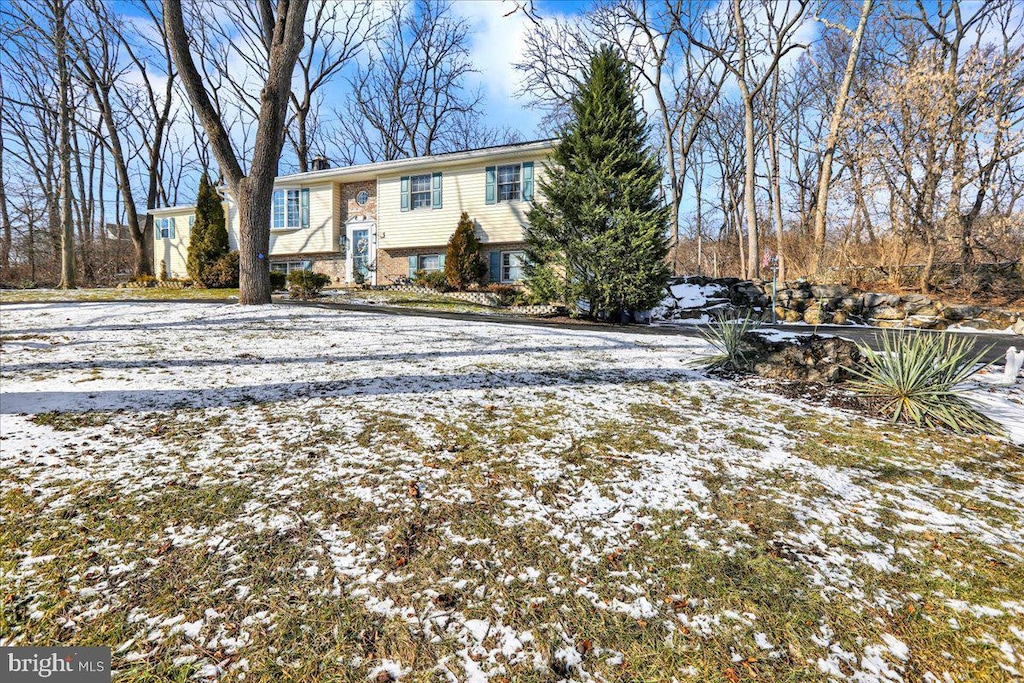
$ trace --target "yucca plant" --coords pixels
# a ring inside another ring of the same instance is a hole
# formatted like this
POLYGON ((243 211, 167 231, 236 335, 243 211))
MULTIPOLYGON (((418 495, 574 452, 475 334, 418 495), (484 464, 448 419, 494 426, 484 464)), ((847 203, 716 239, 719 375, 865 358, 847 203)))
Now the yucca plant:
POLYGON ((699 328, 699 332, 703 339, 714 347, 719 353, 707 358, 702 358, 700 362, 708 367, 738 370, 746 369, 749 364, 748 352, 749 348, 745 338, 748 333, 752 332, 760 327, 760 321, 749 317, 730 318, 724 314, 718 313, 710 324, 699 328))
POLYGON ((971 340, 948 335, 901 331, 893 335, 882 335, 882 349, 877 351, 863 344, 857 344, 865 362, 861 368, 848 368, 858 379, 852 382, 852 389, 881 401, 881 414, 891 417, 894 422, 902 420, 926 427, 946 427, 958 433, 973 432, 996 434, 1001 432, 1000 426, 975 408, 964 395, 961 384, 987 365, 981 361, 989 348, 973 354, 971 340))

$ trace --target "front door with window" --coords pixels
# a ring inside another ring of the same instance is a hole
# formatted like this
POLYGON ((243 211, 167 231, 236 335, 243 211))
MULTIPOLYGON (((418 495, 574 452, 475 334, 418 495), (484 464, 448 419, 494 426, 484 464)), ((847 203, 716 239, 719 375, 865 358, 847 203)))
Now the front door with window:
POLYGON ((373 261, 374 250, 373 245, 374 234, 372 221, 361 220, 357 221, 350 221, 347 227, 348 247, 348 263, 349 279, 350 283, 367 284, 374 284, 373 261))

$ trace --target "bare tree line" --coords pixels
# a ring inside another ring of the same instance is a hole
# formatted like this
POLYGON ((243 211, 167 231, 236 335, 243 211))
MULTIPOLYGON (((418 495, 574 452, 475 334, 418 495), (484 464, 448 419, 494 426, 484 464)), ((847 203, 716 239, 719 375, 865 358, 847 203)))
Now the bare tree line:
POLYGON ((483 96, 469 88, 467 78, 475 70, 469 58, 470 28, 444 0, 393 0, 387 4, 361 0, 343 4, 328 0, 172 1, 48 0, 41 6, 27 0, 12 0, 0 7, 0 104, 0 221, 0 282, 35 281, 69 287, 152 273, 153 218, 147 210, 166 205, 192 203, 199 173, 205 169, 229 188, 240 215, 242 280, 263 280, 272 178, 280 171, 308 171, 312 157, 324 155, 339 163, 383 160, 468 148, 481 140, 496 142, 515 139, 516 133, 483 125, 483 96))
POLYGON ((972 4, 958 0, 849 0, 840 3, 805 0, 741 0, 694 2, 687 0, 604 0, 572 20, 536 17, 527 41, 526 57, 518 66, 525 76, 524 96, 546 110, 549 124, 556 127, 582 66, 580 55, 602 41, 617 44, 631 65, 650 114, 652 141, 660 148, 666 169, 666 197, 678 215, 675 256, 677 270, 759 277, 770 262, 782 276, 838 277, 836 269, 881 265, 917 264, 917 285, 928 291, 936 262, 956 262, 966 274, 980 261, 1021 260, 1021 154, 1024 149, 1024 9, 1009 0, 972 4))
MULTIPOLYGON (((529 29, 521 63, 524 102, 543 111, 545 133, 556 130, 591 49, 606 42, 615 45, 629 62, 665 167, 665 200, 673 211, 674 268, 680 271, 763 277, 769 262, 784 276, 836 277, 837 269, 916 264, 919 287, 929 289, 937 263, 957 262, 966 274, 979 263, 1020 259, 1024 88, 1024 9, 1010 0, 970 3, 957 0, 596 0, 582 15, 546 17, 529 2, 509 2, 509 13, 527 16, 529 29)), ((325 0, 140 0, 127 6, 106 0, 9 0, 0 10, 4 40, 0 50, 0 281, 97 282, 117 273, 151 273, 152 207, 191 202, 199 170, 209 170, 230 189, 245 228, 243 270, 262 283, 272 177, 280 171, 309 170, 312 157, 324 155, 340 163, 387 160, 513 141, 522 133, 486 125, 483 95, 468 85, 479 75, 471 57, 472 27, 444 0, 360 0, 341 4, 325 0)))

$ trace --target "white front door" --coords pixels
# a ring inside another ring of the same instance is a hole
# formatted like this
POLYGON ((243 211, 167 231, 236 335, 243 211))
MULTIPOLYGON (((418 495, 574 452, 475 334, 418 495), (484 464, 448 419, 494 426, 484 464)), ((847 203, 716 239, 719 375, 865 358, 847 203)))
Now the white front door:
POLYGON ((367 219, 352 219, 346 225, 347 246, 346 266, 348 281, 354 284, 377 284, 375 264, 375 221, 367 219))

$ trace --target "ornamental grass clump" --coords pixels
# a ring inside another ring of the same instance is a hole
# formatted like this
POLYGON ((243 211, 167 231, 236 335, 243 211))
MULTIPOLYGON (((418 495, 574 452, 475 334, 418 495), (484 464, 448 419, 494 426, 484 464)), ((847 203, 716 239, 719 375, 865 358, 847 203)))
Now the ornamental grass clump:
POLYGON ((971 340, 943 334, 912 332, 901 332, 895 335, 882 335, 882 349, 877 351, 865 345, 857 345, 864 359, 861 368, 848 368, 858 379, 852 382, 853 389, 879 401, 881 413, 895 421, 911 422, 919 426, 948 428, 958 433, 1000 433, 1002 428, 997 423, 983 414, 965 398, 962 384, 987 365, 982 360, 988 349, 973 353, 971 340))
POLYGON ((760 327, 760 321, 750 317, 730 318, 722 314, 716 314, 714 321, 698 329, 702 337, 719 352, 709 358, 702 359, 708 367, 738 371, 748 369, 753 359, 753 350, 746 336, 760 327))

